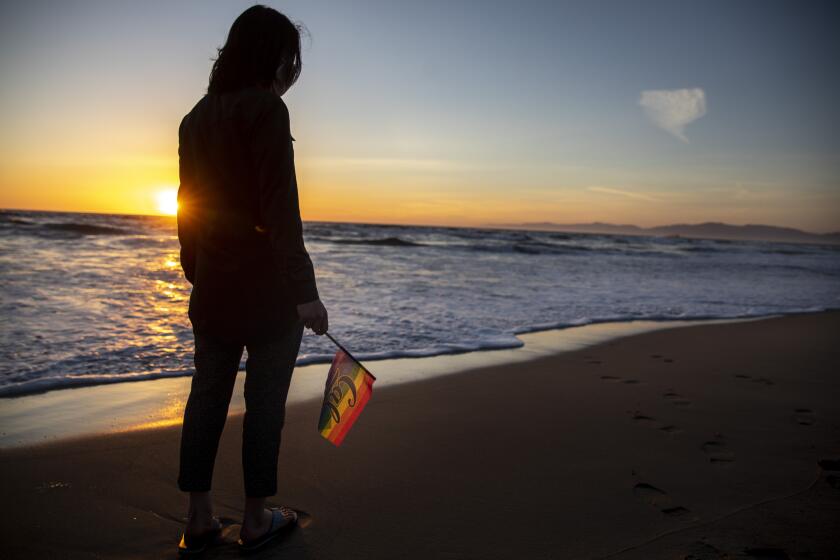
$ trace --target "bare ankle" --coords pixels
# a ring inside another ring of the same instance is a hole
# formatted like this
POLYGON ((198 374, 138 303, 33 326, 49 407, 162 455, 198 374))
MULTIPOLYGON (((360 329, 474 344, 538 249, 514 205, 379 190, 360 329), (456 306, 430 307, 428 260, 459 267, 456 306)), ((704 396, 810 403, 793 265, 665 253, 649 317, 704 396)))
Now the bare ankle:
POLYGON ((250 527, 262 525, 264 521, 266 510, 265 498, 246 498, 244 510, 243 524, 250 527))

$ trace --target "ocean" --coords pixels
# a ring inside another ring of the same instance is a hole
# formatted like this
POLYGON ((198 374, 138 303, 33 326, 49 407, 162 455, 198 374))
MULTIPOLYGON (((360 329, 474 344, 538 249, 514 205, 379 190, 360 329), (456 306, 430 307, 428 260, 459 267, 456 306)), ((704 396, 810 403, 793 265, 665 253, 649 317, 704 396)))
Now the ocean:
MULTIPOLYGON (((836 246, 486 229, 307 222, 304 226, 306 244, 315 265, 320 294, 330 313, 330 332, 361 360, 425 356, 521 346, 518 333, 613 321, 745 318, 840 308, 840 247, 836 246)), ((192 334, 187 312, 190 286, 181 273, 174 217, 11 211, 0 211, 0 396, 4 397, 77 386, 192 374, 192 334)), ((330 362, 335 349, 326 338, 306 333, 297 364, 330 362)))

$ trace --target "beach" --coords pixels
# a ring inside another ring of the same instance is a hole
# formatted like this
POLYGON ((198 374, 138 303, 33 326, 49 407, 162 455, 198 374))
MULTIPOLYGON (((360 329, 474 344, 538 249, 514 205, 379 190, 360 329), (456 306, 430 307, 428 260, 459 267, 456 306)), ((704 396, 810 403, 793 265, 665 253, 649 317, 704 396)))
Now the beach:
POLYGON ((840 560, 840 136, 836 135, 840 4, 827 2, 522 2, 283 2, 281 6, 213 0, 166 2, 33 2, 5 1, 0 185, 0 559, 236 559, 259 547, 253 558, 356 560, 840 560))
MULTIPOLYGON (((257 558, 695 558, 837 558, 840 553, 840 463, 840 385, 839 312, 823 312, 724 324, 696 324, 613 339, 585 348, 379 388, 342 447, 334 448, 315 431, 320 402, 312 399, 289 404, 280 458, 280 492, 270 503, 289 505, 305 512, 299 530, 257 558)), ((4 558, 173 558, 185 514, 185 499, 175 485, 180 428, 177 424, 60 440, 1 450, 4 558)), ((241 414, 229 417, 216 463, 213 491, 227 542, 207 552, 206 558, 237 557, 236 540, 242 504, 240 453, 241 414)))

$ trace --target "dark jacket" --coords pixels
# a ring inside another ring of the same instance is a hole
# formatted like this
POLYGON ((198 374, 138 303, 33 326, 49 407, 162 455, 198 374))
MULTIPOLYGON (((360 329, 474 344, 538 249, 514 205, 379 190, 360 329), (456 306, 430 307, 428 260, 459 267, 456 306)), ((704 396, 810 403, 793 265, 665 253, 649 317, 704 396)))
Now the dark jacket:
POLYGON ((179 130, 180 187, 178 193, 178 234, 181 247, 181 264, 187 279, 193 284, 188 315, 195 330, 241 342, 271 337, 297 321, 296 305, 318 299, 313 267, 303 241, 288 110, 284 102, 272 92, 255 87, 235 92, 205 95, 182 120, 179 130))

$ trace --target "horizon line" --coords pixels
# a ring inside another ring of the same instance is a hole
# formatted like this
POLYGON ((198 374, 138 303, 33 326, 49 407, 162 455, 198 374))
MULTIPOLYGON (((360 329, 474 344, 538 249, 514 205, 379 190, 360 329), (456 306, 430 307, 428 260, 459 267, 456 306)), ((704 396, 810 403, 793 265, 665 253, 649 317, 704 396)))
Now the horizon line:
MULTIPOLYGON (((651 226, 641 226, 630 223, 622 224, 598 221, 569 223, 561 223, 548 221, 512 223, 486 223, 482 225, 458 225, 427 223, 402 223, 370 221, 366 222, 352 221, 303 219, 302 222, 327 223, 413 227, 437 227, 467 229, 486 229, 517 230, 525 228, 530 225, 537 227, 541 225, 550 226, 576 226, 599 225, 618 227, 633 227, 644 230, 675 226, 692 226, 712 224, 740 227, 756 226, 795 230, 809 235, 820 236, 827 236, 840 234, 840 227, 823 232, 810 231, 791 226, 783 226, 771 224, 751 223, 740 224, 717 221, 670 223, 651 226)), ((145 217, 168 218, 176 219, 176 215, 121 212, 83 211, 1 207, 0 211, 78 214, 145 217)), ((532 228, 531 231, 551 231, 532 228)))

